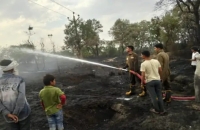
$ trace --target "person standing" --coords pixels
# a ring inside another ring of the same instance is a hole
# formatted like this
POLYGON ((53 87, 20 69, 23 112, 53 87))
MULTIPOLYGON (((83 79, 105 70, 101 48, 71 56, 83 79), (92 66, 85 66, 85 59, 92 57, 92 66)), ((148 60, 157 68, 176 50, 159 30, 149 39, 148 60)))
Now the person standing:
POLYGON ((195 55, 196 62, 197 64, 196 63, 196 68, 194 76, 194 82, 195 96, 195 101, 198 103, 200 103, 200 54, 199 53, 195 55))
POLYGON ((18 63, 14 61, 4 59, 0 62, 0 66, 3 72, 3 74, 1 78, 0 79, 0 114, 1 112, 9 128, 9 130, 30 130, 30 116, 31 110, 26 98, 25 91, 25 83, 23 79, 19 76, 15 75, 15 69, 18 65, 18 63))
POLYGON ((131 46, 127 46, 126 49, 127 55, 126 60, 126 64, 123 68, 123 69, 127 69, 127 67, 129 72, 130 86, 130 90, 127 92, 126 93, 127 96, 132 95, 136 94, 135 93, 136 82, 136 78, 135 74, 131 73, 130 70, 135 71, 133 72, 137 72, 139 71, 138 64, 138 55, 134 52, 132 51, 134 51, 134 47, 130 45, 131 46))
POLYGON ((142 80, 141 85, 142 86, 143 86, 145 81, 146 83, 146 88, 150 96, 154 108, 150 109, 151 112, 159 114, 163 114, 164 112, 164 106, 162 96, 161 86, 162 72, 161 66, 158 60, 152 59, 150 57, 150 52, 148 51, 143 51, 141 56, 144 60, 144 61, 141 65, 140 71, 141 71, 142 80))
POLYGON ((63 121, 63 113, 62 108, 66 101, 66 97, 64 93, 57 87, 55 87, 56 83, 55 77, 52 75, 47 74, 43 79, 43 82, 45 86, 40 92, 39 95, 43 109, 44 109, 47 116, 47 118, 50 130, 56 130, 56 127, 59 130, 64 130, 63 121))
POLYGON ((164 102, 169 103, 171 102, 171 88, 169 83, 170 75, 169 59, 169 57, 167 53, 165 52, 164 52, 163 48, 163 44, 156 44, 154 47, 154 49, 157 54, 157 60, 160 62, 162 70, 162 85, 164 88, 165 93, 164 102))
POLYGON ((198 55, 199 54, 198 49, 197 47, 193 47, 191 48, 192 54, 192 58, 190 59, 191 63, 191 65, 194 71, 196 70, 197 61, 196 60, 196 55, 198 55))

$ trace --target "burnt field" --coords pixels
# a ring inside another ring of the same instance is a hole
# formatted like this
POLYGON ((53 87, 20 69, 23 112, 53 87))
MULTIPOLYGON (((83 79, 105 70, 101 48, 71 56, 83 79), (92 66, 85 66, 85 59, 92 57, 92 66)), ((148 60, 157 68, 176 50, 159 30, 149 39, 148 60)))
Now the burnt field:
MULTIPOLYGON (((126 100, 125 93, 128 89, 128 74, 125 72, 121 72, 117 70, 84 64, 77 64, 76 67, 67 68, 63 68, 60 73, 56 71, 50 73, 56 76, 57 86, 61 88, 65 93, 67 97, 67 105, 63 108, 64 112, 64 124, 66 130, 200 130, 200 111, 195 110, 193 106, 195 105, 194 101, 172 101, 171 106, 166 106, 167 114, 163 116, 156 115, 149 112, 151 106, 151 102, 149 96, 143 97, 132 96, 126 100)), ((27 87, 27 98, 31 106, 32 112, 32 124, 31 126, 32 130, 48 130, 48 126, 45 114, 40 104, 38 93, 43 88, 42 79, 46 72, 19 73, 25 79, 27 87)), ((175 60, 170 62, 170 66, 172 71, 171 78, 171 83, 173 95, 192 96, 194 95, 193 82, 193 72, 189 62, 182 60, 175 60)), ((119 57, 111 60, 106 59, 106 61, 102 59, 97 61, 114 66, 119 66, 122 62, 119 57)), ((0 119, 0 130, 6 130, 2 117, 0 119)), ((138 85, 137 91, 139 95, 141 90, 138 85)))

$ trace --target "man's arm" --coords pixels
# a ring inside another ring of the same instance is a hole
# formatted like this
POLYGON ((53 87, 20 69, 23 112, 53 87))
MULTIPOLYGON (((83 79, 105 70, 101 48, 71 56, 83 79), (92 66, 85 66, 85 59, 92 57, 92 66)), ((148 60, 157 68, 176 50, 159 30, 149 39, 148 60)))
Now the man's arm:
POLYGON ((41 102, 42 108, 45 110, 44 102, 42 100, 41 102))
POLYGON ((127 69, 128 68, 128 64, 126 64, 123 68, 123 69, 127 69))
POLYGON ((24 83, 23 79, 18 87, 18 94, 16 102, 15 108, 12 114, 17 115, 18 117, 18 115, 24 107, 25 101, 26 103, 25 96, 25 81, 24 83))
POLYGON ((141 85, 144 85, 145 79, 145 72, 143 71, 141 71, 141 85))
POLYGON ((141 85, 143 85, 145 81, 145 67, 143 63, 142 62, 140 70, 141 72, 141 85))
POLYGON ((57 90, 57 94, 60 99, 62 105, 64 105, 66 101, 66 97, 63 91, 60 91, 62 90, 58 88, 57 90))
POLYGON ((196 61, 196 58, 192 59, 189 60, 191 61, 196 61))
POLYGON ((158 70, 160 77, 161 81, 162 79, 162 68, 160 67, 159 66, 158 70))
POLYGON ((8 116, 6 115, 10 114, 10 110, 9 112, 2 103, 2 101, 0 101, 0 114, 1 112, 4 116, 8 116))
POLYGON ((64 94, 60 96, 61 104, 64 105, 65 105, 66 101, 66 96, 64 94))
POLYGON ((162 68, 164 65, 164 60, 162 56, 163 55, 158 54, 157 56, 157 60, 158 60, 162 68))
POLYGON ((4 114, 2 115, 11 119, 16 123, 18 122, 18 117, 15 115, 11 114, 11 112, 6 109, 1 100, 0 101, 0 113, 4 114))
POLYGON ((39 93, 40 102, 43 109, 45 110, 44 102, 43 101, 41 95, 42 89, 39 93))
POLYGON ((127 56, 126 59, 125 66, 121 68, 126 69, 129 67, 127 61, 127 56))

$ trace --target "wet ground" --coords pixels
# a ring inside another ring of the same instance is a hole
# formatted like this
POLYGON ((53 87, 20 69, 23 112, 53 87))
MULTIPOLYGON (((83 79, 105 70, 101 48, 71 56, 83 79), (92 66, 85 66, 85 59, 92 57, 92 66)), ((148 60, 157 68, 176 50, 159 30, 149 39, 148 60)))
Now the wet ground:
MULTIPOLYGON (((64 124, 66 130, 200 130, 200 111, 194 110, 193 104, 196 104, 192 101, 186 101, 182 102, 178 101, 173 101, 170 106, 165 107, 167 114, 162 116, 150 113, 149 110, 152 106, 148 96, 142 98, 136 96, 126 97, 125 93, 128 89, 128 74, 124 73, 125 75, 116 70, 94 66, 84 64, 73 69, 63 69, 61 73, 55 72, 51 72, 56 76, 57 84, 67 95, 67 105, 63 107, 64 113, 64 124)), ((32 130, 48 130, 48 126, 44 111, 43 111, 38 98, 38 92, 43 88, 42 77, 45 73, 41 72, 32 74, 25 73, 19 74, 24 77, 27 83, 27 97, 32 109, 32 122, 31 126, 32 130)), ((171 84, 174 95, 194 96, 193 83, 193 72, 188 61, 182 60, 173 60, 170 64, 172 70, 171 79, 171 84)), ((116 66, 120 65, 122 61, 116 58, 112 59, 108 59, 104 60, 104 63, 116 66)), ((4 130, 5 126, 3 120, 0 118, 0 130, 4 130)), ((137 88, 137 93, 140 93, 140 87, 137 88)))

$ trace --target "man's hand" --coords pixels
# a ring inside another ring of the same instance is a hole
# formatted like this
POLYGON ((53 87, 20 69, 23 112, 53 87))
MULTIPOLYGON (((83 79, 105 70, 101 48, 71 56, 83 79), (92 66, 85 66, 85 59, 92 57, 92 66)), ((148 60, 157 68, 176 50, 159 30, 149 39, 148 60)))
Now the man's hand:
POLYGON ((124 68, 119 68, 117 69, 122 70, 124 68))
POLYGON ((62 106, 62 104, 58 104, 56 107, 58 108, 56 109, 62 109, 63 104, 62 106))
POLYGON ((7 117, 11 119, 16 123, 18 122, 18 117, 17 116, 12 114, 8 114, 7 117))

